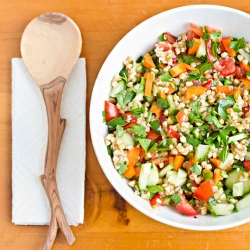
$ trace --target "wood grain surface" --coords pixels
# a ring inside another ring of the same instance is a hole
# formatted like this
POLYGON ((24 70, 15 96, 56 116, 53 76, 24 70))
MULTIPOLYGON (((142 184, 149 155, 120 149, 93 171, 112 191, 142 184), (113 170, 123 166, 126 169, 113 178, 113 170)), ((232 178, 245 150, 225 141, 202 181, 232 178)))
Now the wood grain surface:
MULTIPOLYGON (((83 44, 81 56, 87 59, 87 106, 88 108, 94 82, 100 68, 108 54, 119 40, 130 30, 138 24, 151 16, 172 8, 190 4, 215 4, 229 6, 250 13, 250 1, 246 0, 229 1, 223 0, 214 1, 198 0, 181 0, 177 1, 159 0, 67 0, 0 0, 0 181, 0 250, 21 249, 28 250, 39 249, 47 232, 47 226, 16 226, 11 223, 11 90, 11 65, 10 61, 12 57, 20 57, 20 41, 22 33, 28 22, 40 14, 50 11, 56 11, 66 14, 76 22, 82 32, 83 44)), ((113 188, 104 175, 98 163, 91 144, 88 121, 87 119, 87 163, 85 190, 85 223, 77 227, 71 227, 76 239, 72 247, 68 247, 61 232, 59 232, 52 249, 114 250, 118 249, 133 250, 160 249, 203 249, 222 250, 249 249, 250 223, 237 227, 221 231, 209 232, 189 231, 171 227, 152 220, 139 212, 125 202, 113 188)))

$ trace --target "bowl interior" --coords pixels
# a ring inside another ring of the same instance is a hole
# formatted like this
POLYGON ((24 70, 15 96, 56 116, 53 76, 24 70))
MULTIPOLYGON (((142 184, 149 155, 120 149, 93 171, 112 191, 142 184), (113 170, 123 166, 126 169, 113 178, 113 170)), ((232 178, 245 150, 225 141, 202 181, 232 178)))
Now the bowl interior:
POLYGON ((166 224, 181 228, 195 230, 216 230, 223 229, 239 225, 250 221, 250 207, 238 213, 234 213, 228 216, 222 216, 215 218, 209 215, 205 216, 197 216, 197 218, 183 216, 175 209, 167 207, 163 207, 157 210, 152 209, 149 203, 133 193, 132 189, 127 185, 127 181, 121 178, 115 169, 109 156, 103 139, 107 132, 107 127, 102 121, 102 112, 104 108, 104 100, 108 99, 111 86, 111 81, 114 75, 118 73, 122 67, 122 63, 128 56, 132 56, 135 60, 140 56, 152 49, 157 41, 160 34, 167 31, 177 36, 189 29, 189 23, 192 22, 200 26, 208 25, 221 30, 224 36, 230 36, 239 38, 244 37, 246 41, 250 41, 250 34, 247 27, 250 27, 250 16, 243 12, 226 7, 210 5, 192 5, 173 9, 156 15, 137 26, 126 35, 115 47, 109 55, 103 65, 96 80, 92 95, 90 109, 90 126, 93 145, 99 162, 106 176, 114 187, 124 199, 137 209, 146 215, 156 220, 166 224))

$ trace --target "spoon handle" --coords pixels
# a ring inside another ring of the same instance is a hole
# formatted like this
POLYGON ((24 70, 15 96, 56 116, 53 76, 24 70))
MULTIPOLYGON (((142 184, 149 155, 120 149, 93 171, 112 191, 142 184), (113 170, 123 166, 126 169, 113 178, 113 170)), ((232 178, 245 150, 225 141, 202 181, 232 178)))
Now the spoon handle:
POLYGON ((47 112, 48 120, 48 140, 46 156, 45 163, 45 171, 41 178, 42 182, 48 198, 50 202, 51 210, 51 219, 50 224, 47 235, 41 249, 44 250, 49 250, 52 246, 57 233, 58 228, 60 228, 65 237, 66 240, 69 246, 74 242, 75 238, 68 224, 64 214, 60 199, 56 182, 56 169, 58 156, 61 142, 63 134, 65 129, 66 123, 65 119, 60 118, 60 111, 62 94, 66 79, 62 77, 55 78, 55 80, 48 84, 40 86, 41 91, 45 102, 47 112))

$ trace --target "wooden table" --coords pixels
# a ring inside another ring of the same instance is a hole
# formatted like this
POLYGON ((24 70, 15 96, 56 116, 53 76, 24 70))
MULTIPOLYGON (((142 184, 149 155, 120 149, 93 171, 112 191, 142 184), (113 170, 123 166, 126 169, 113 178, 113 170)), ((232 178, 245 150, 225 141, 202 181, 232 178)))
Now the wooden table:
MULTIPOLYGON (((184 0, 175 1, 161 0, 72 0, 0 0, 0 246, 0 250, 11 249, 39 249, 46 235, 47 227, 43 226, 16 226, 11 223, 11 201, 12 197, 11 182, 11 67, 10 60, 14 57, 20 57, 20 39, 23 31, 28 22, 42 13, 50 11, 56 11, 64 13, 72 18, 78 25, 82 33, 83 43, 81 56, 87 58, 87 78, 88 82, 87 93, 87 107, 89 106, 91 94, 95 79, 102 64, 109 53, 118 41, 129 31, 139 23, 152 16, 166 10, 184 5, 206 3, 224 5, 250 13, 250 2, 245 0, 231 1, 221 0, 217 1, 195 0, 190 1, 184 0)), ((72 228, 77 240, 70 249, 100 250, 105 249, 125 249, 129 250, 162 249, 211 249, 215 250, 228 249, 249 249, 250 223, 231 229, 213 232, 203 232, 182 230, 156 222, 137 211, 121 198, 105 177, 99 165, 92 147, 88 123, 87 119, 87 159, 85 203, 85 224, 72 228)), ((54 245, 53 249, 69 249, 60 231, 54 245)))

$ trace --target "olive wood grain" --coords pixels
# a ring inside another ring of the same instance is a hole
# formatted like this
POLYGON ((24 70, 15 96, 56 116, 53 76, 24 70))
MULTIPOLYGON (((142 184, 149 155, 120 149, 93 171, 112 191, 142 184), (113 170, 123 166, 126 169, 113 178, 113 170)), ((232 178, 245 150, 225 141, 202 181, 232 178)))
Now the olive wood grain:
POLYGON ((59 77, 47 85, 43 85, 40 87, 46 106, 47 113, 48 119, 48 125, 49 129, 48 134, 48 141, 45 164, 45 174, 40 176, 51 206, 51 220, 47 235, 41 249, 44 250, 51 249, 52 246, 57 233, 59 227, 63 233, 69 246, 73 243, 75 239, 73 234, 68 224, 64 214, 59 195, 56 182, 56 170, 57 162, 60 146, 66 123, 65 119, 60 118, 60 111, 62 94, 66 79, 62 77, 59 77))
POLYGON ((61 204, 56 181, 56 169, 60 146, 66 124, 66 120, 60 118, 60 109, 63 89, 67 78, 72 70, 80 54, 82 42, 79 29, 75 23, 69 18, 63 14, 51 12, 41 15, 30 22, 27 26, 22 37, 21 44, 21 51, 24 62, 26 66, 40 88, 43 96, 46 107, 48 119, 48 139, 44 174, 40 177, 51 206, 51 219, 49 229, 41 250, 47 250, 51 249, 57 233, 58 228, 60 228, 66 239, 69 246, 76 240, 68 224, 61 204))

